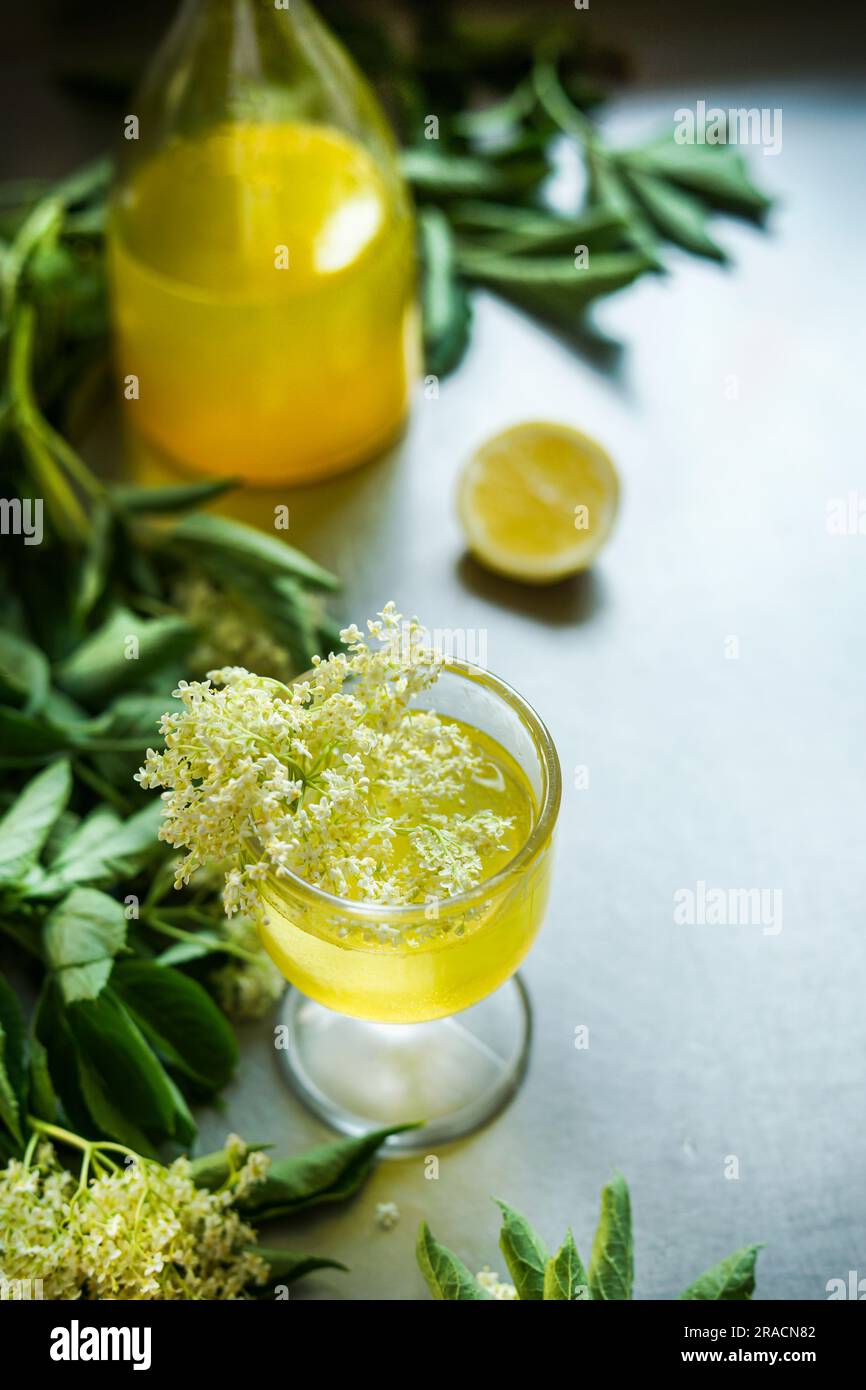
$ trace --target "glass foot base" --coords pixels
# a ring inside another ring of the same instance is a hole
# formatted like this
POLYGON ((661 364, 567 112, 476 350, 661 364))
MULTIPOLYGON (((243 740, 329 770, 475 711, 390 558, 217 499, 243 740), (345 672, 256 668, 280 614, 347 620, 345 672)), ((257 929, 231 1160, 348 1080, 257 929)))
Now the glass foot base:
POLYGON ((421 1127, 389 1138, 385 1151, 393 1154, 418 1150, 455 1139, 481 1126, 510 1100, 525 1073, 531 1034, 531 1015, 528 994, 517 975, 487 999, 453 1017, 417 1024, 375 1023, 337 1014, 290 988, 281 1007, 279 1022, 283 1027, 277 1057, 293 1089, 310 1109, 338 1131, 353 1135, 391 1124, 421 1121, 421 1127))

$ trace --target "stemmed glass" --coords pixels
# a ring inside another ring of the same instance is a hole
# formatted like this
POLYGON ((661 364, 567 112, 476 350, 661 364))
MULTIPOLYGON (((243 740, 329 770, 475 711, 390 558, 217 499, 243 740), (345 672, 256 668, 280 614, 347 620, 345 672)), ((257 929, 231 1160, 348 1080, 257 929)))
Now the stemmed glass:
POLYGON ((384 906, 341 899, 293 875, 267 881, 261 888, 268 921, 260 928, 265 947, 290 984, 276 1037, 278 1053, 290 1083, 308 1107, 339 1131, 355 1135, 375 1127, 421 1120, 422 1127, 393 1136, 388 1148, 399 1151, 451 1140, 480 1126, 510 1100, 525 1071, 531 1034, 531 1013, 526 989, 516 972, 543 921, 551 877, 553 836, 561 794, 560 764, 549 732, 531 706, 507 684, 484 669, 448 659, 437 682, 411 705, 457 719, 494 739, 516 760, 532 790, 536 808, 529 836, 505 867, 469 891, 425 905, 384 906))

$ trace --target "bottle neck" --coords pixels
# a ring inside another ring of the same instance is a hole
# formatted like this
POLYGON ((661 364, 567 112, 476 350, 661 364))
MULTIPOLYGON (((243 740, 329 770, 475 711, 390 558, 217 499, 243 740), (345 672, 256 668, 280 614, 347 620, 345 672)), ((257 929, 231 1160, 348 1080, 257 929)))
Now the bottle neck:
POLYGON ((310 30, 316 23, 314 14, 307 0, 184 0, 176 21, 176 28, 206 47, 211 54, 219 54, 227 65, 252 70, 265 70, 280 55, 305 44, 310 30))

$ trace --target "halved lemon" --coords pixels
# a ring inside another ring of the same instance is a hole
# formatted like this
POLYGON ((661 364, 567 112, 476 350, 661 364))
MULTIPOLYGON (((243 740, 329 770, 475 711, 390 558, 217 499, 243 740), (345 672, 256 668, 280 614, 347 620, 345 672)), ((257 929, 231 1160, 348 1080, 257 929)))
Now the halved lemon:
POLYGON ((469 546, 476 558, 491 570, 528 583, 540 584, 553 583, 587 567, 607 540, 618 509, 619 481, 614 465, 605 450, 593 439, 566 425, 541 422, 519 423, 483 443, 465 463, 458 485, 457 510, 469 546))

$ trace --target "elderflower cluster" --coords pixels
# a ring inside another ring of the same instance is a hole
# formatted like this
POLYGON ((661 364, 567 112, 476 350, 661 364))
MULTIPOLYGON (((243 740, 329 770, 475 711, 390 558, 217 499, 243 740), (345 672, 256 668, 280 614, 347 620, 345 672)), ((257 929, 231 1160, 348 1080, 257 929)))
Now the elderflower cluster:
POLYGON ((204 672, 218 663, 244 664, 255 670, 280 679, 288 679, 297 671, 288 649, 272 638, 252 606, 233 594, 221 588, 200 574, 186 573, 180 577, 174 587, 172 595, 174 602, 190 623, 204 634, 188 658, 192 672, 204 672))
POLYGON ((422 903, 473 888, 483 877, 482 856, 501 843, 511 821, 485 810, 466 816, 458 809, 471 779, 479 773, 485 759, 461 726, 432 712, 410 708, 410 702, 437 682, 444 660, 424 643, 424 631, 415 620, 404 621, 391 602, 367 626, 372 645, 354 624, 340 634, 348 650, 316 661, 314 676, 290 686, 234 667, 212 672, 208 680, 179 686, 182 711, 162 718, 165 752, 149 751, 138 778, 143 788, 165 787, 162 839, 187 851, 178 868, 175 886, 182 887, 203 864, 226 861, 224 901, 227 912, 260 913, 258 890, 263 879, 293 874, 340 897, 380 904, 422 903))
POLYGON ((0 1287, 13 1291, 18 1281, 41 1281, 44 1299, 141 1300, 231 1300, 245 1297, 248 1286, 265 1284, 269 1266, 251 1248, 257 1233, 243 1222, 230 1203, 264 1177, 269 1161, 260 1151, 247 1155, 241 1141, 234 1140, 234 1156, 239 1165, 227 1186, 214 1193, 194 1185, 188 1158, 178 1158, 169 1167, 135 1156, 123 1167, 98 1162, 99 1145, 93 1145, 99 1175, 80 1181, 60 1166, 52 1145, 40 1145, 33 1164, 12 1160, 0 1174, 0 1287))
POLYGON ((509 1283, 500 1281, 498 1274, 492 1271, 488 1265, 476 1275, 477 1281, 481 1286, 493 1299, 503 1301, 516 1301, 518 1297, 515 1286, 509 1283))
POLYGON ((285 989, 285 980, 260 945, 255 925, 249 916, 239 914, 225 921, 225 934, 228 940, 249 953, 249 959, 239 959, 235 956, 227 956, 224 964, 210 974, 209 982, 215 993, 219 1006, 228 1017, 237 1022, 261 1018, 281 996, 285 989))

